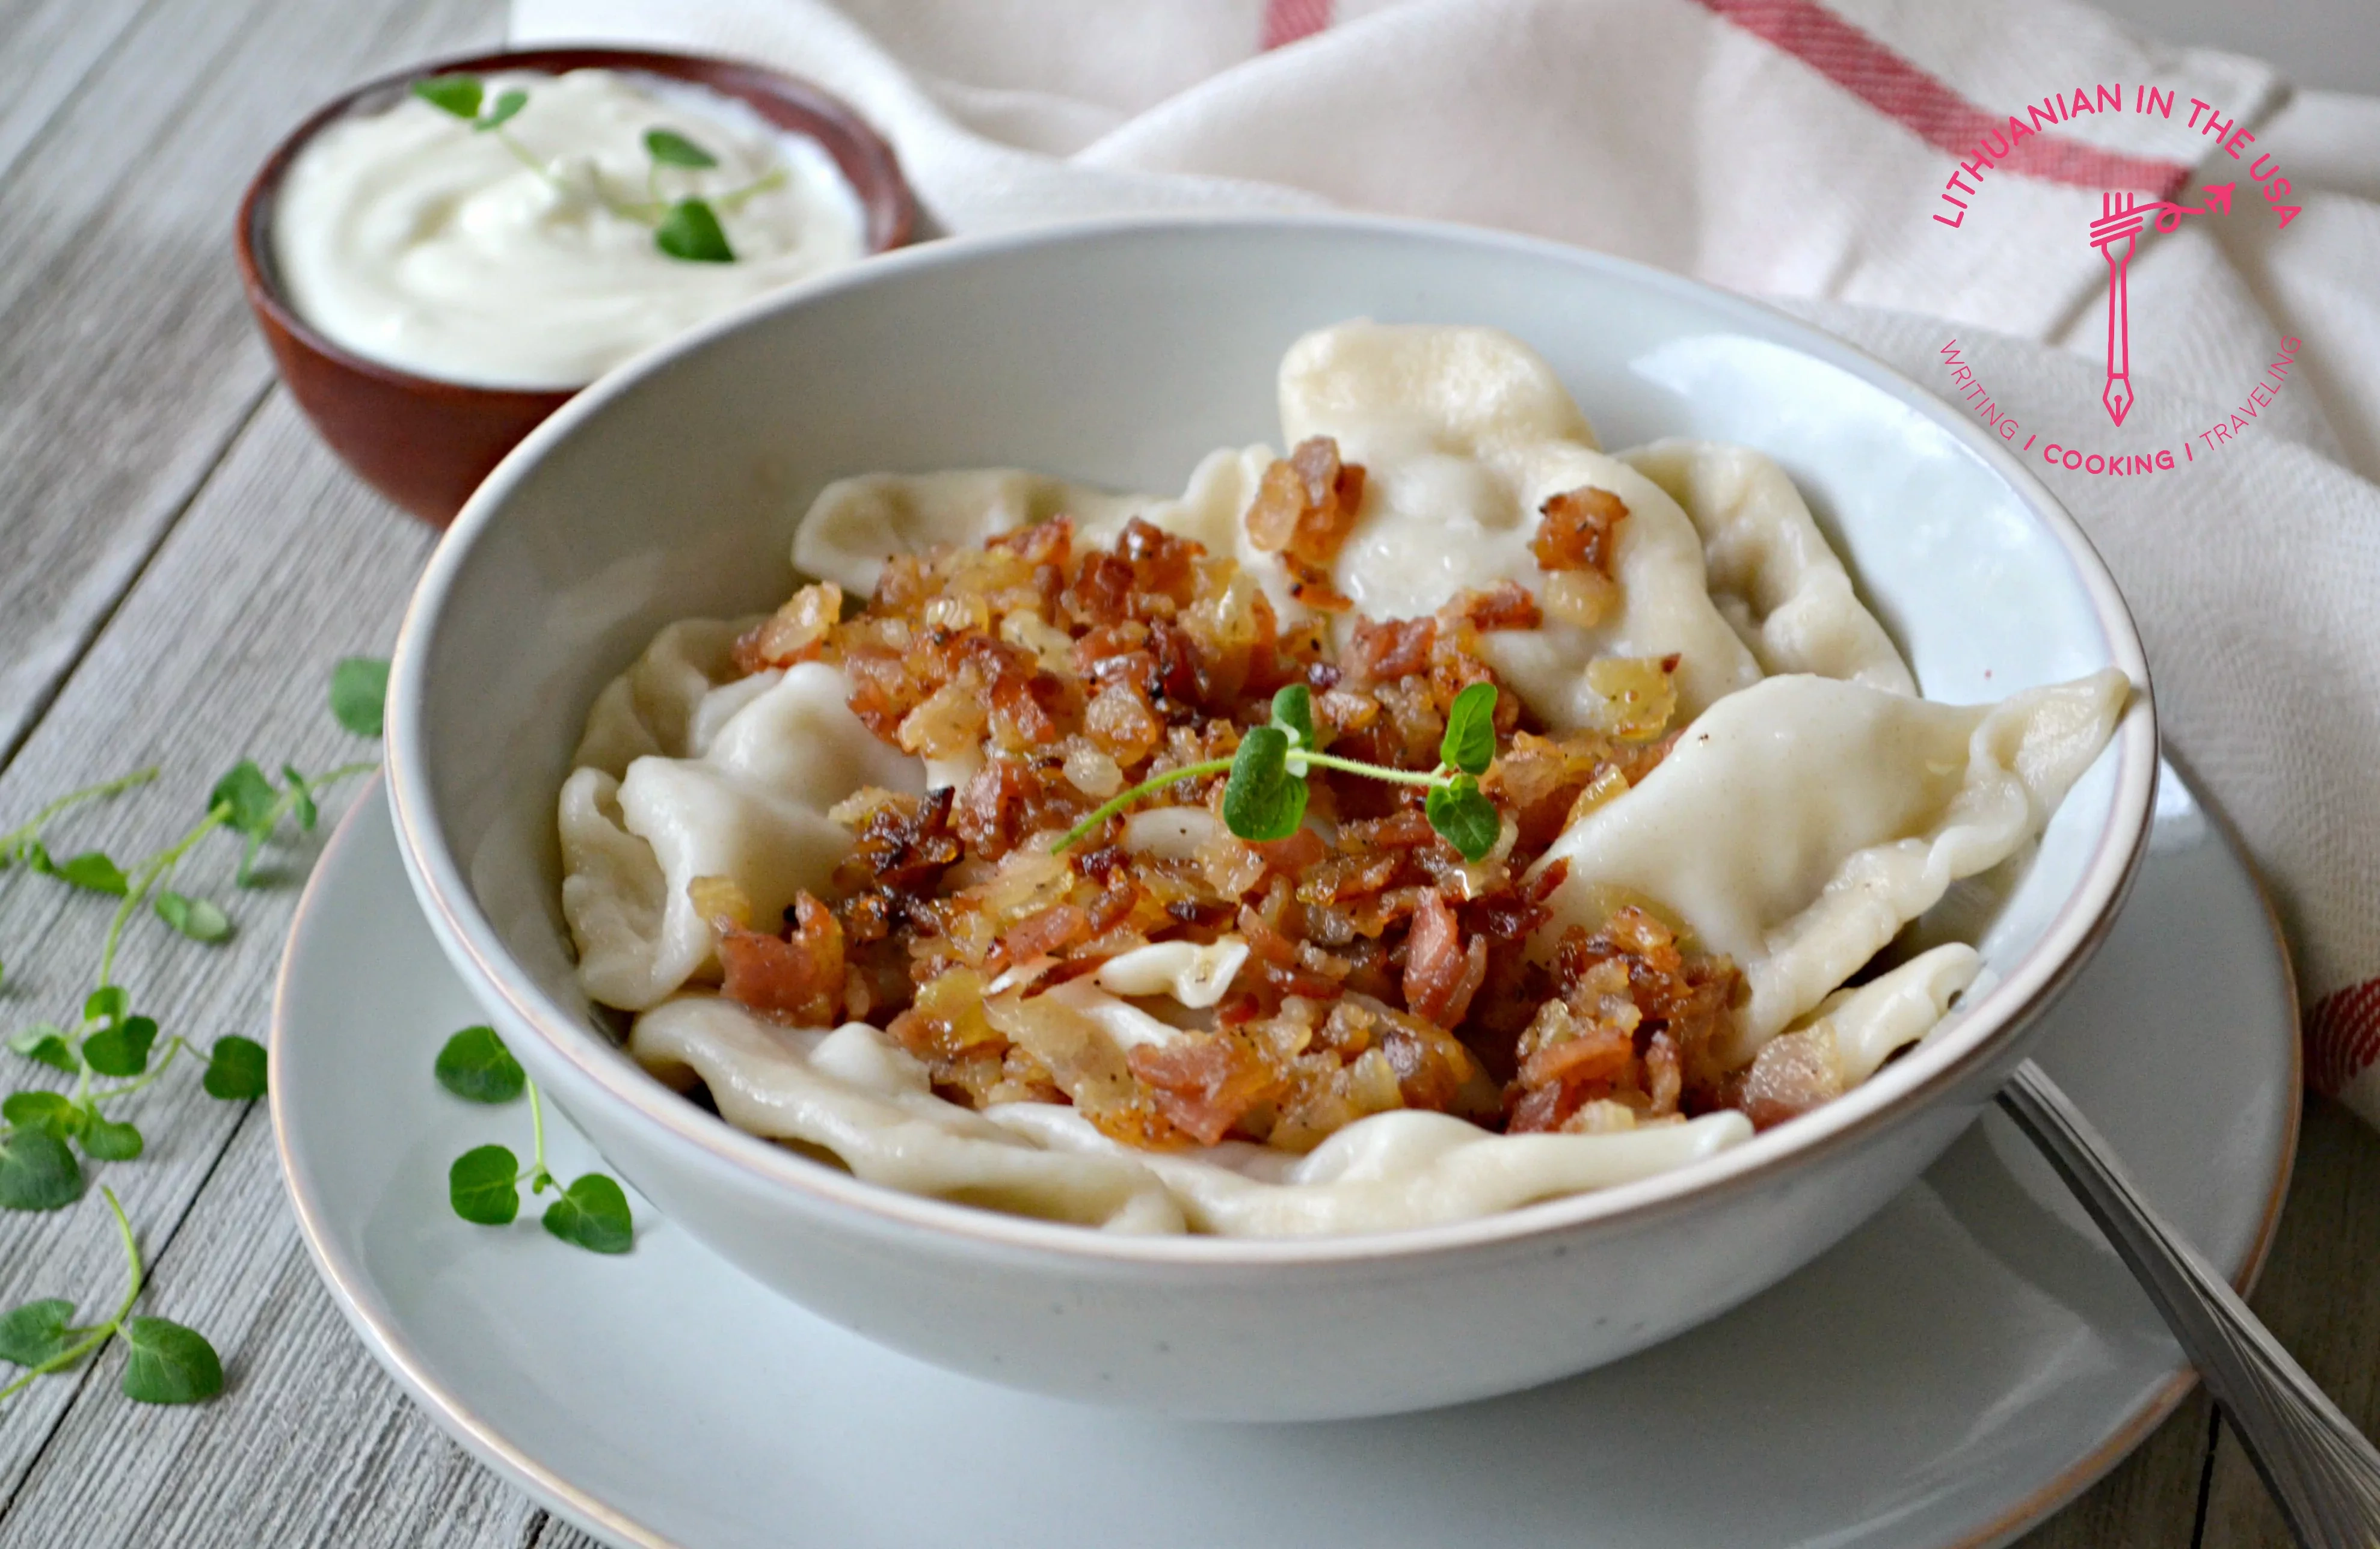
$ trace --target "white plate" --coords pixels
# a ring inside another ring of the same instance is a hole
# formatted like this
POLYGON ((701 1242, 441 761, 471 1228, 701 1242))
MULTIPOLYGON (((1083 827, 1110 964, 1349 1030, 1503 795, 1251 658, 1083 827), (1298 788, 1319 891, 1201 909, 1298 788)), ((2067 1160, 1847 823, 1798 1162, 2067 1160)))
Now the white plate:
MULTIPOLYGON (((441 1093, 431 1066, 446 1035, 481 1017, 416 913, 385 809, 362 800, 323 853, 291 932, 273 1016, 272 1106, 288 1186, 316 1261, 365 1344, 436 1420, 486 1462, 578 1525, 619 1543, 663 1545, 1071 1544, 1208 1545, 1262 1536, 1380 1548, 1593 1542, 1648 1545, 1963 1545, 2011 1537, 2088 1483, 2153 1427, 2187 1390, 2179 1353, 2111 1253, 2024 1142, 1995 1113, 1853 1237, 1791 1279, 1714 1323, 1627 1361, 1526 1394, 1436 1412, 1347 1423, 1244 1426, 1152 1420, 1007 1392, 886 1352, 776 1298, 641 1206, 635 1253, 601 1259, 548 1239, 529 1213, 507 1230, 466 1226, 445 1205, 447 1163, 491 1140, 528 1151, 526 1107, 479 1108, 441 1093)), ((2114 936, 2052 1016, 2038 1057, 2112 1140, 2155 1202, 2228 1269, 2261 1264, 2286 1183, 2299 1112, 2297 1017, 2287 962, 2252 877, 2168 768, 2151 855, 2114 936)), ((567 1179, 596 1161, 583 1139, 554 1124, 553 1169, 567 1179)))

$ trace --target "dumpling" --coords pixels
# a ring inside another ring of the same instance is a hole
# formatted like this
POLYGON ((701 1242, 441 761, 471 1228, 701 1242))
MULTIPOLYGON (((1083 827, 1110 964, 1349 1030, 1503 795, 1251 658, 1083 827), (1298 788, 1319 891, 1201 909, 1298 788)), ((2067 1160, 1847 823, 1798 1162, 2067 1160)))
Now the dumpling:
POLYGON ((1808 672, 1913 696, 1915 682, 1880 623, 1855 596, 1849 574, 1824 538, 1802 496, 1774 460, 1750 448, 1671 439, 1619 454, 1661 487, 1689 516, 1701 535, 1712 600, 1768 674, 1808 672))
POLYGON ((1538 938, 1548 948, 1566 925, 1597 926, 1618 902, 1646 901, 1687 927, 1704 950, 1730 954, 1745 974, 1750 1001, 1738 1020, 1736 1047, 1713 1050, 1726 1066, 1736 1066, 1839 986, 1958 879, 1992 866, 2039 833, 2062 796, 2104 747, 2131 692, 2128 679, 2112 668, 2071 683, 2028 690, 1995 706, 1949 706, 1807 674, 1771 678, 1722 701, 1692 723, 1668 757, 1638 784, 1576 822, 1539 860, 1538 869, 1564 861, 1568 874, 1548 902, 1556 917, 1538 938))
POLYGON ((697 713, 714 693, 737 681, 731 653, 740 626, 728 621, 697 619, 675 622, 662 628, 631 667, 606 685, 594 703, 573 767, 592 767, 618 779, 636 757, 655 754, 679 757, 691 751, 697 713))
POLYGON ((1290 348, 1280 371, 1283 434, 1291 444, 1322 434, 1337 440, 1342 459, 1366 467, 1364 505, 1332 567, 1333 583, 1364 613, 1375 618, 1428 615, 1457 592, 1512 581, 1540 594, 1546 578, 1530 549, 1547 499, 1585 486, 1611 490, 1630 510, 1619 531, 1613 572, 1621 594, 1613 614, 1591 629, 1552 620, 1537 630, 1496 632, 1483 638, 1483 655, 1540 717, 1564 731, 1600 723, 1604 701, 1585 684, 1585 668, 1596 656, 1682 657, 1676 678, 1681 713, 1690 715, 1761 676, 1755 658, 1714 605, 1706 589, 1702 540, 1692 521, 1651 478, 1597 449, 1591 429, 1547 362, 1515 339, 1493 329, 1357 322, 1309 333, 1290 348))
POLYGON ((1158 1178, 1130 1156, 1089 1156, 1051 1152, 986 1118, 933 1095, 925 1066, 863 1023, 831 1030, 778 1027, 716 996, 690 996, 669 1000, 636 1019, 629 1050, 643 1065, 681 1086, 698 1075, 726 1121, 749 1133, 832 1151, 856 1177, 894 1188, 1047 1218, 1127 1231, 1181 1232, 1185 1222, 1158 1178))
POLYGON ((1118 527, 1134 509, 1156 503, 1156 497, 1112 493, 1044 475, 1015 469, 972 469, 916 475, 871 474, 834 481, 817 496, 796 528, 792 559, 797 572, 838 585, 849 597, 873 594, 887 558, 940 545, 973 546, 1000 534, 1067 514, 1091 523, 1111 518, 1118 527))
POLYGON ((1396 1230, 1491 1214, 1531 1203, 1612 1186, 1680 1168, 1751 1139, 1754 1126, 1742 1114, 1728 1109, 1688 1119, 1606 1133, 1497 1134, 1447 1113, 1394 1109, 1353 1121, 1303 1157, 1237 1141, 1189 1151, 1128 1153, 1073 1110, 1052 1105, 1015 1104, 990 1109, 983 1116, 1062 1154, 1087 1158, 1133 1156, 1162 1180, 1195 1231, 1235 1236, 1294 1236, 1396 1230))
POLYGON ((925 1067, 865 1023, 830 1030, 779 1027, 717 996, 675 997, 636 1019, 629 1050, 645 1066, 678 1086, 698 1075, 726 1120, 747 1132, 829 1151, 859 1178, 915 1192, 1115 1230, 1269 1236, 1386 1230, 1466 1218, 1667 1171, 1750 1139, 1753 1125, 1735 1111, 1614 1133, 1501 1136, 1444 1113, 1397 1110, 1356 1120, 1303 1156, 1240 1142, 1171 1152, 1132 1150, 1100 1133, 1076 1108, 1038 1102, 1008 1103, 977 1113, 933 1095, 925 1067))
MULTIPOLYGON (((559 794, 564 911, 579 951, 581 982, 592 998, 634 1011, 653 1006, 695 977, 715 972, 715 933, 687 892, 693 878, 717 876, 735 882, 761 918, 773 917, 803 891, 821 892, 852 843, 852 834, 826 816, 829 808, 865 785, 918 793, 925 785, 924 766, 876 739, 847 708, 849 683, 839 670, 817 661, 715 687, 698 698, 664 697, 662 717, 634 721, 657 750, 634 756, 620 776, 592 759, 573 772, 559 794), (708 713, 723 699, 733 713, 708 713)), ((687 686, 674 663, 688 637, 666 631, 649 654, 606 691, 606 699, 634 698, 638 681, 687 686)), ((617 718, 604 732, 606 753, 631 743, 617 718)))

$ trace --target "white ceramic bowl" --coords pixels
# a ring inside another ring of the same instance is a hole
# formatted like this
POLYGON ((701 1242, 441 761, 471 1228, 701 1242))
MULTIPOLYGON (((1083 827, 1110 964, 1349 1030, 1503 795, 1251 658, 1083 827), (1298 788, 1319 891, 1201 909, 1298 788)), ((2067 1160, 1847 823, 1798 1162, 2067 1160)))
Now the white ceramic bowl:
POLYGON ((1618 260, 1517 237, 1404 223, 1275 218, 1109 223, 914 248, 742 311, 648 357, 582 394, 525 442, 473 497, 430 565, 403 631, 390 698, 392 795, 410 876, 443 945, 531 1072, 662 1214, 762 1281, 856 1332, 949 1367, 1053 1394, 1195 1415, 1283 1419, 1398 1411, 1512 1390, 1619 1358, 1730 1307, 1818 1254, 1912 1180, 1973 1119, 2027 1045, 2029 1026, 2101 938, 2143 853, 2155 781, 2155 740, 2141 646, 2113 583, 2072 521, 1987 430, 1854 349, 1755 304, 1618 260), (790 528, 824 481, 860 471, 1015 464, 1119 487, 1175 490, 1205 450, 1275 438, 1274 368, 1302 332, 1354 316, 1504 327, 1557 368, 1609 446, 1685 433, 1762 447, 1791 471, 1933 698, 1978 701, 2115 664, 2142 688, 2109 748, 2060 807, 2025 878, 1981 943, 1992 980, 1959 1022, 1837 1102, 1691 1168, 1603 1192, 1408 1233, 1286 1240, 1118 1237, 897 1193, 737 1131, 640 1071, 578 990, 558 903, 554 796, 592 696, 669 620, 766 611, 788 593, 790 528))

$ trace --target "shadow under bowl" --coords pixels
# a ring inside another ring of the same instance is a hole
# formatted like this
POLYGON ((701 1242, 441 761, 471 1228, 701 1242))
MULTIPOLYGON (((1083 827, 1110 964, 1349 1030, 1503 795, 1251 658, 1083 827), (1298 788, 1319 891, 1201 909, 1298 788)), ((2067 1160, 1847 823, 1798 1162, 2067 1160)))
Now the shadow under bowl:
POLYGON ((867 252, 882 253, 912 240, 917 204, 891 149, 856 113, 820 89, 781 72, 722 58, 659 52, 580 47, 504 51, 431 63, 370 82, 329 103, 296 128, 270 155, 242 198, 236 224, 236 251, 243 286, 285 384, 327 443, 358 476, 407 512, 443 529, 490 471, 527 434, 582 389, 494 388, 429 377, 367 358, 332 341, 298 312, 277 269, 273 235, 280 190, 290 165, 314 137, 332 123, 384 111, 402 100, 414 80, 440 74, 532 70, 553 74, 590 67, 661 77, 702 87, 745 103, 774 127, 813 139, 831 155, 862 204, 867 252))

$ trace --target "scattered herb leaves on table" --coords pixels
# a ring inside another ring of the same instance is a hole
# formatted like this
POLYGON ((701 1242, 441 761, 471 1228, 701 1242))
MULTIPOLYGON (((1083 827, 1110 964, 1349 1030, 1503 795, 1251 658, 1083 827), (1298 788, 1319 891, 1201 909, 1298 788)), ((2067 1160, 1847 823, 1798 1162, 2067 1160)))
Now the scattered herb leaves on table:
POLYGON ((546 1230, 560 1240, 594 1253, 614 1254, 628 1253, 634 1242, 634 1218, 624 1191, 613 1179, 600 1173, 587 1173, 565 1187, 549 1171, 542 1103, 539 1091, 491 1026, 474 1025, 456 1032, 444 1044, 432 1068, 439 1083, 456 1097, 489 1106, 507 1105, 526 1093, 530 1105, 534 1154, 527 1168, 513 1151, 501 1144, 485 1144, 458 1156, 449 1170, 449 1201, 454 1212, 465 1221, 486 1226, 507 1226, 517 1217, 521 1204, 519 1187, 527 1182, 533 1196, 553 1187, 558 1194, 540 1218, 546 1230))
MULTIPOLYGON (((307 832, 317 827, 322 793, 377 767, 377 760, 348 763, 310 778, 285 763, 278 787, 253 760, 243 760, 214 784, 201 817, 176 841, 128 865, 96 849, 55 862, 43 836, 50 826, 77 807, 152 783, 160 772, 150 767, 67 793, 0 836, 0 870, 15 868, 115 900, 92 985, 74 1017, 28 1025, 5 1040, 11 1053, 74 1080, 71 1091, 23 1088, 0 1098, 0 1210, 60 1211, 81 1201, 86 1190, 83 1162, 128 1163, 147 1149, 141 1130, 106 1108, 157 1081, 193 1043, 181 1034, 164 1035, 156 1017, 134 1011, 129 989, 115 980, 116 957, 128 928, 145 904, 166 927, 191 941, 213 947, 232 938, 234 924, 220 903, 166 887, 184 860, 218 829, 245 840, 233 880, 240 887, 258 886, 257 860, 285 824, 307 832)), ((119 1334, 130 1351, 121 1386, 128 1397, 146 1403, 184 1403, 210 1398, 224 1386, 220 1361, 203 1336, 165 1319, 130 1315, 143 1283, 143 1269, 130 1225, 112 1190, 101 1189, 128 1255, 129 1288, 114 1315, 101 1325, 73 1325, 71 1302, 43 1299, 0 1315, 0 1360, 26 1369, 0 1388, 3 1400, 45 1373, 63 1370, 119 1334)), ((330 708, 338 723, 358 736, 378 737, 382 726, 388 664, 373 658, 340 660, 331 677, 330 708)), ((206 1047, 202 1089, 222 1101, 249 1101, 263 1095, 268 1087, 267 1051, 251 1038, 226 1034, 206 1047)))
POLYGON ((118 1229, 128 1265, 128 1289, 112 1316, 99 1325, 73 1325, 74 1303, 55 1298, 29 1302, 0 1316, 0 1360, 24 1369, 0 1390, 4 1401, 42 1375, 67 1369, 120 1333, 130 1353, 119 1386, 128 1398, 160 1405, 190 1403, 220 1393, 225 1378, 217 1353, 202 1334, 158 1316, 129 1316, 144 1285, 143 1265, 130 1224, 112 1190, 103 1186, 101 1192, 118 1229))

